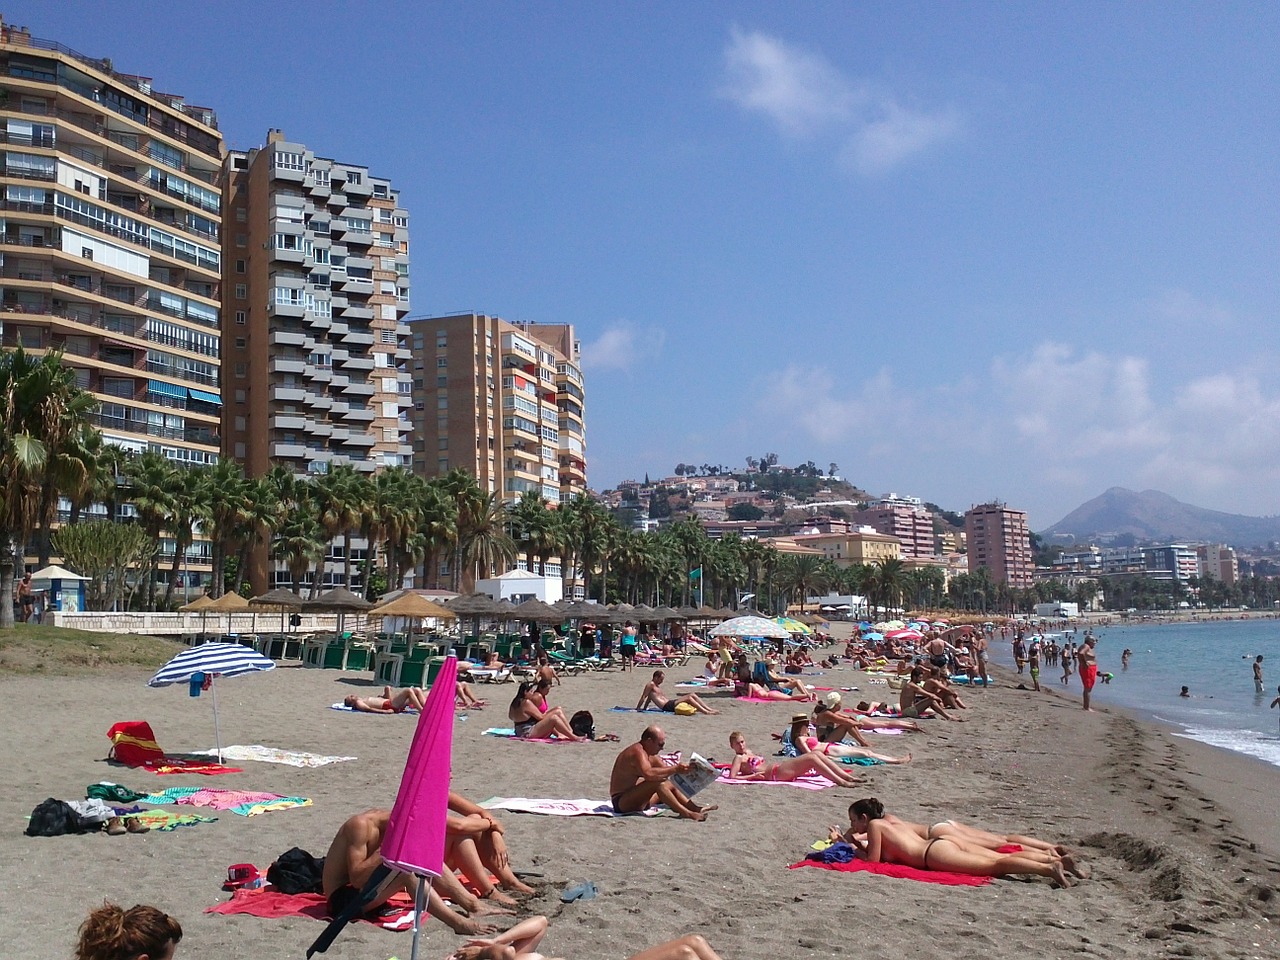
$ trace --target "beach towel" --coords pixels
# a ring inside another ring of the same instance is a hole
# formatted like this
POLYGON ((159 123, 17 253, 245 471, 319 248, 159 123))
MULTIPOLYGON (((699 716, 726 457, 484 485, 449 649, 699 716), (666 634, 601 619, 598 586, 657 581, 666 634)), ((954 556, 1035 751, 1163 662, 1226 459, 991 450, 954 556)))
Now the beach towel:
POLYGON ((640 710, 633 708, 622 706, 615 706, 610 708, 610 712, 622 712, 626 713, 635 712, 662 712, 648 709, 640 710))
MULTIPOLYGON (((282 893, 269 886, 256 889, 237 889, 230 900, 207 907, 205 912, 225 915, 244 914, 262 918, 303 917, 324 921, 330 921, 327 899, 322 895, 305 893, 290 895, 282 893)), ((385 909, 388 915, 379 917, 376 921, 361 917, 360 921, 369 923, 391 930, 411 930, 413 919, 412 901, 407 894, 401 893, 388 900, 385 909)))
POLYGON ((938 884, 956 886, 982 886, 990 883, 993 878, 931 870, 925 870, 896 864, 872 863, 861 860, 856 860, 846 863, 824 863, 807 859, 787 866, 790 870, 802 867, 811 867, 842 872, 868 872, 878 875, 938 884))
MULTIPOLYGON (((303 768, 314 768, 335 763, 356 760, 356 757, 344 756, 328 756, 302 752, 297 752, 259 745, 234 745, 221 748, 221 752, 224 759, 241 762, 248 761, 255 761, 282 764, 303 768)), ((219 752, 215 749, 194 752, 197 756, 215 755, 219 752)))
POLYGON ((195 787, 180 787, 167 789, 142 798, 141 802, 157 805, 174 804, 209 807, 243 816, 252 816, 274 810, 313 805, 310 799, 298 797, 287 797, 275 794, 225 790, 211 790, 195 787))
POLYGON ((571 743, 576 742, 568 739, 554 738, 520 738, 516 737, 514 728, 499 728, 495 727, 484 730, 482 735, 486 735, 505 738, 521 742, 554 744, 571 743))
POLYGON ((823 790, 836 785, 824 777, 813 775, 806 775, 791 781, 753 780, 738 778, 733 778, 725 774, 717 778, 716 783, 728 785, 767 785, 790 786, 808 790, 823 790))
POLYGON ((807 702, 802 700, 784 699, 786 700, 755 697, 734 697, 739 701, 753 703, 773 704, 786 703, 793 704, 807 702))
POLYGON ((216 822, 217 818, 195 814, 171 812, 163 810, 146 809, 136 806, 130 807, 115 807, 116 815, 130 817, 136 819, 153 830, 164 832, 170 832, 180 827, 193 826, 203 823, 216 822))
POLYGON ((166 755, 156 741, 154 733, 146 721, 123 721, 115 724, 106 732, 113 745, 107 758, 129 767, 146 769, 159 775, 167 774, 188 773, 211 775, 244 772, 238 768, 229 767, 219 763, 166 755))
MULTIPOLYGON (((346 712, 359 713, 371 716, 390 716, 398 714, 371 713, 368 711, 359 711, 340 702, 331 705, 330 709, 346 712)), ((398 715, 409 715, 416 716, 418 712, 415 708, 408 707, 398 715)))
POLYGON ((653 817, 666 811, 666 807, 650 808, 636 813, 620 814, 613 810, 612 803, 608 800, 578 799, 542 799, 493 797, 478 804, 483 808, 546 815, 569 817, 584 816, 595 816, 616 818, 638 816, 653 817))

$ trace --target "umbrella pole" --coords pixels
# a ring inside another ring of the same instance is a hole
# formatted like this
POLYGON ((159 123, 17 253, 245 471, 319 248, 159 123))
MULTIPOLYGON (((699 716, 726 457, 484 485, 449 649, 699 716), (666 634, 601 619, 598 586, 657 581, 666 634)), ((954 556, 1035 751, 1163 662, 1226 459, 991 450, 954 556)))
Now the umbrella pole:
POLYGON ((426 908, 426 887, 430 882, 429 878, 418 876, 416 885, 413 936, 411 947, 411 960, 417 960, 420 938, 422 915, 426 908))
POLYGON ((213 706, 215 729, 215 737, 218 755, 218 764, 222 763, 221 743, 218 710, 217 689, 216 676, 211 680, 210 685, 213 701, 213 706))

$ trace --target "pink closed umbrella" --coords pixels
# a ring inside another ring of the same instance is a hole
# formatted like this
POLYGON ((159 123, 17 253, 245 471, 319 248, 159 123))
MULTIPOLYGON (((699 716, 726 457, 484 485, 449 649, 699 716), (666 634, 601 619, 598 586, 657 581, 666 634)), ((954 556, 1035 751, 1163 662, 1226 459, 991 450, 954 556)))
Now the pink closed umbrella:
POLYGON ((427 881, 440 876, 444 868, 443 863, 451 772, 451 755, 457 670, 457 657, 447 657, 429 691, 410 748, 401 782, 382 843, 381 854, 385 866, 418 876, 411 959, 417 959, 422 915, 425 909, 427 881))
POLYGON ((396 871, 414 874, 423 879, 417 885, 411 958, 416 958, 419 944, 421 917, 425 910, 429 880, 440 876, 445 868, 443 863, 451 772, 451 755, 457 670, 457 660, 452 656, 446 659, 427 695, 408 754, 403 775, 380 850, 383 863, 374 873, 359 897, 341 917, 336 918, 306 953, 309 958, 316 952, 325 952, 345 924, 360 912, 363 903, 371 902, 374 891, 396 871))

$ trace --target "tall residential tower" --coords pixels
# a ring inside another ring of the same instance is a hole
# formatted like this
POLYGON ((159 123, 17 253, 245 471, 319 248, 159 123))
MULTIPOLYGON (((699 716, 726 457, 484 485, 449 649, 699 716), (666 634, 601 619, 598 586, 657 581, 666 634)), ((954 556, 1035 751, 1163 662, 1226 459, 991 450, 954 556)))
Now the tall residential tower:
POLYGON ((1032 586, 1033 562, 1026 511, 1012 509, 1000 502, 991 502, 972 507, 965 515, 965 527, 969 572, 975 572, 981 567, 987 568, 994 582, 1007 584, 1011 587, 1020 588, 1032 586))
MULTIPOLYGON (((365 166, 325 159, 273 129, 262 148, 228 153, 223 172, 226 229, 223 239, 224 448, 254 478, 279 465, 299 474, 322 474, 341 464, 368 474, 386 466, 410 466, 410 377, 404 318, 409 308, 408 216, 389 180, 372 176, 365 166)), ((332 547, 322 578, 323 586, 343 585, 341 554, 364 549, 355 542, 332 547)), ((259 561, 253 574, 255 590, 270 585, 259 561)), ((288 577, 278 572, 274 582, 287 582, 288 577)))
MULTIPOLYGON (((0 132, 5 144, 0 179, 4 194, 0 222, 0 343, 36 351, 61 350, 79 385, 100 401, 92 418, 108 442, 136 453, 150 448, 179 463, 204 465, 220 455, 221 192, 218 184, 223 145, 213 112, 153 88, 150 78, 116 73, 109 60, 91 58, 8 25, 0 25, 0 132)), ((208 543, 197 542, 187 556, 196 566, 208 557, 208 543)), ((171 554, 174 541, 165 538, 161 549, 171 554)))

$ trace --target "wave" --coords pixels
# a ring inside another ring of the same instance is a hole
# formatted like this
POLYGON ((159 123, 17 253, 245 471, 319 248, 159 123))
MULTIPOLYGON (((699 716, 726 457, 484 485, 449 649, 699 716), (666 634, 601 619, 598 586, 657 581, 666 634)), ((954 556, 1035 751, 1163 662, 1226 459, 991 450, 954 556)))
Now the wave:
POLYGON ((1256 758, 1280 767, 1280 736, 1263 734, 1253 730, 1227 730, 1212 728, 1188 727, 1184 732, 1176 735, 1256 758))

